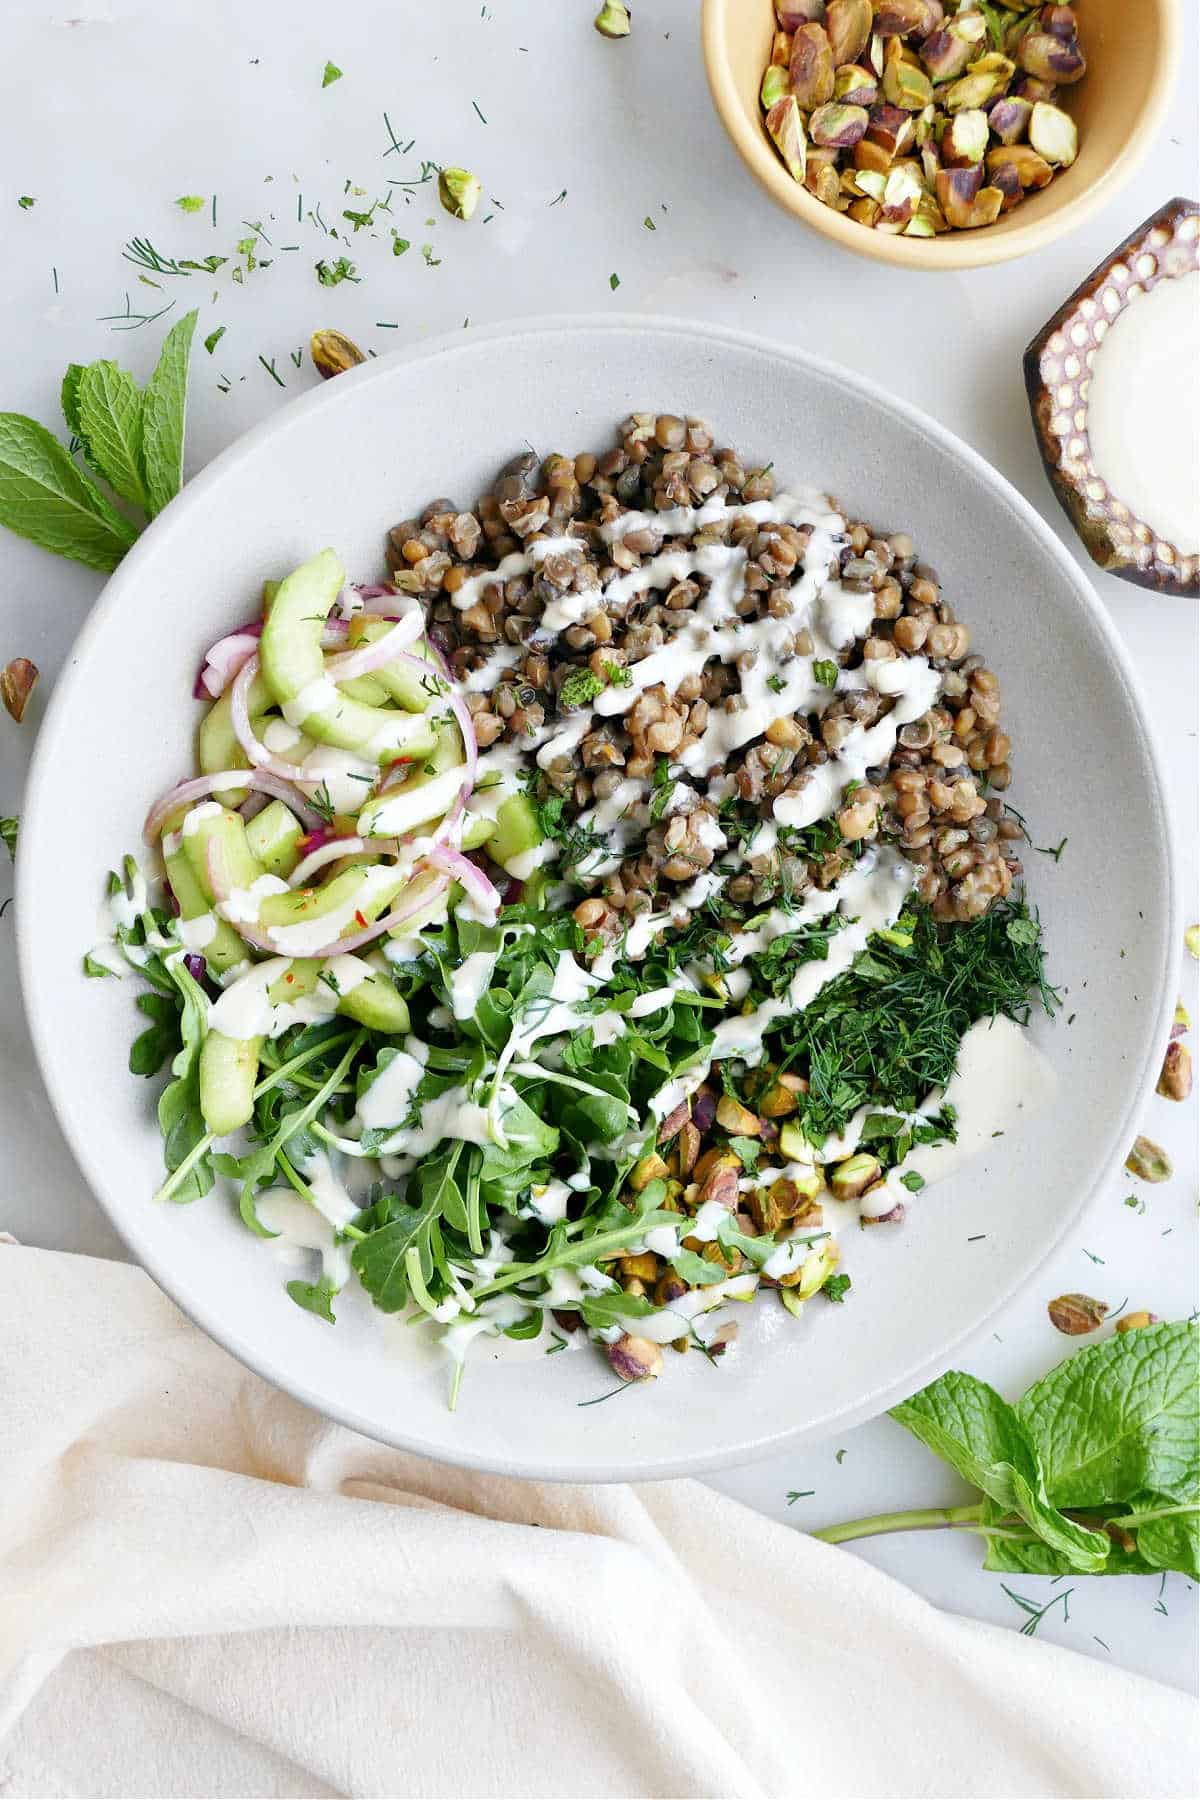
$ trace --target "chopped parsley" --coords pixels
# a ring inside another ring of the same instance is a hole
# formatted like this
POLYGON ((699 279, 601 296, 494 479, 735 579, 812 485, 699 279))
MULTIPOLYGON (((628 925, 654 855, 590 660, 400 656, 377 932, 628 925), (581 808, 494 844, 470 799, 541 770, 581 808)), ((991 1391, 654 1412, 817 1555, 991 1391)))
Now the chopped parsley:
POLYGON ((819 659, 812 664, 812 672, 815 680, 820 684, 830 689, 836 688, 838 674, 838 665, 833 660, 819 659))

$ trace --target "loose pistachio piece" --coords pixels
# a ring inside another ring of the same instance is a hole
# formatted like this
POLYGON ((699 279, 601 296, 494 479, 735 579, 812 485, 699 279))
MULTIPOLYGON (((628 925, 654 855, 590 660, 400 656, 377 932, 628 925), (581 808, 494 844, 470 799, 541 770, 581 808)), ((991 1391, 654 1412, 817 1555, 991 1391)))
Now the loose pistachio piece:
POLYGON ((614 39, 629 35, 631 28, 631 20, 629 9, 619 0, 605 0, 593 21, 595 29, 603 36, 614 39))
POLYGON ((824 156, 833 159, 837 152, 829 150, 809 155, 805 175, 805 185, 815 198, 832 207, 838 207, 843 198, 839 174, 832 160, 824 160, 824 156))
POLYGON ((870 108, 875 105, 878 98, 878 83, 872 71, 852 62, 836 69, 833 96, 833 101, 870 108))
POLYGON ((1013 169, 1023 189, 1039 189, 1047 186, 1053 177, 1053 168, 1029 146, 1013 145, 998 148, 988 152, 986 160, 989 176, 999 167, 1007 165, 1013 169))
POLYGON ((1057 1330, 1066 1335, 1082 1335, 1097 1329, 1103 1322, 1109 1311, 1108 1304, 1085 1294, 1069 1293, 1060 1296, 1050 1302, 1047 1309, 1050 1320, 1057 1330))
POLYGON ((936 177, 941 165, 937 149, 931 142, 926 142, 921 148, 920 155, 922 170, 928 193, 932 196, 935 188, 936 177))
POLYGON ((1138 1310, 1124 1315, 1116 1321, 1115 1328, 1118 1333, 1125 1333, 1132 1330, 1143 1329, 1159 1322, 1158 1316, 1148 1311, 1138 1310))
POLYGON ((1195 959, 1200 960, 1200 924, 1194 924, 1186 928, 1184 935, 1185 946, 1191 956, 1195 959))
POLYGON ((906 1215, 906 1208, 903 1202, 898 1202, 885 1213, 872 1213, 864 1212, 860 1219, 860 1226, 868 1227, 891 1223, 898 1224, 904 1222, 906 1215))
POLYGON ((1051 4, 1042 8, 1037 22, 1043 31, 1047 32, 1065 42, 1071 43, 1078 36, 1078 22, 1073 8, 1069 5, 1051 4))
POLYGON ((969 109, 956 114, 947 125, 940 141, 940 156, 947 167, 981 163, 989 143, 989 125, 987 116, 981 109, 969 109))
POLYGON ((807 155, 807 145, 804 124, 795 95, 789 95, 774 104, 767 113, 766 122, 767 129, 788 171, 797 182, 803 182, 805 178, 807 155))
POLYGON ((1033 107, 1029 101, 1008 96, 995 100, 987 115, 988 126, 1001 145, 1007 145, 1015 143, 1025 136, 1033 107))
POLYGON ((1174 1041, 1168 1044, 1156 1089, 1161 1096, 1177 1102, 1186 1101, 1192 1089, 1192 1061, 1190 1051, 1182 1042, 1174 1041))
POLYGON ((933 90, 930 78, 924 70, 900 59, 896 59, 885 67, 882 86, 885 97, 892 105, 910 112, 918 112, 931 102, 933 90))
POLYGON ((1000 191, 1003 197, 1001 211, 1006 212, 1012 210, 1024 197, 1024 192, 1014 166, 1011 162, 1004 162, 989 170, 989 183, 1000 191))
POLYGON ((903 235, 917 237, 933 237, 949 229, 948 224, 932 193, 926 189, 919 197, 915 211, 904 231, 903 235))
POLYGON ((1058 90, 1053 84, 1024 73, 1012 87, 1011 94, 1013 98, 1025 99, 1032 104, 1039 100, 1054 102, 1058 90))
POLYGON ((818 21, 823 17, 825 10, 824 0, 775 0, 775 11, 780 28, 788 32, 793 32, 805 23, 818 21))
POLYGON ((974 229, 994 223, 1002 211, 1005 197, 1002 190, 993 185, 979 186, 982 179, 981 165, 975 164, 967 167, 939 171, 936 181, 937 197, 949 224, 956 229, 974 229))
POLYGON ((768 112, 780 100, 787 97, 790 91, 790 83, 787 68, 772 63, 765 70, 760 92, 760 103, 764 111, 768 112))
POLYGON ((9 662, 0 673, 0 697, 7 712, 17 723, 21 722, 28 702, 39 675, 38 667, 27 658, 19 657, 9 662))
POLYGON ((854 63, 867 46, 872 30, 872 8, 870 0, 828 0, 825 16, 825 28, 835 65, 854 63))
POLYGON ((792 91, 799 105, 807 111, 823 104, 832 98, 834 79, 834 61, 829 39, 821 25, 814 22, 802 25, 794 34, 790 67, 792 91))
POLYGON ((1177 1002, 1174 1012, 1170 1034, 1172 1040, 1180 1037, 1190 1029, 1191 1023, 1191 1016, 1185 1004, 1180 998, 1177 1002))
POLYGON ((951 85, 941 99, 947 111, 952 113, 970 107, 982 107, 1004 93, 1015 72, 1013 61, 993 51, 969 64, 967 74, 951 85))
POLYGON ((791 32, 780 30, 774 34, 772 43, 771 64, 787 68, 790 62, 792 38, 791 32))
POLYGON ((861 193, 877 202, 882 203, 886 185, 886 176, 882 171, 864 170, 855 170, 855 177, 857 185, 861 193))
POLYGON ((310 352, 314 365, 323 378, 328 379, 345 372, 364 362, 366 358, 356 344, 341 332, 331 329, 322 329, 313 333, 310 342, 310 352))
POLYGON ((1030 32, 1020 43, 1018 53, 1021 68, 1034 77, 1052 84, 1072 84, 1080 79, 1086 71, 1086 60, 1076 40, 1068 43, 1053 34, 1044 32, 1030 32))
POLYGON ((662 1352, 660 1346, 649 1340, 626 1334, 607 1347, 607 1356, 612 1369, 623 1382, 631 1382, 657 1376, 662 1370, 662 1352))
POLYGON ((810 118, 809 131, 813 142, 824 147, 848 148, 857 143, 865 133, 868 122, 868 112, 864 107, 830 102, 815 110, 810 118))
POLYGON ((907 37, 911 35, 927 36, 939 22, 940 6, 936 9, 926 0, 878 0, 875 9, 874 30, 884 37, 907 37))
POLYGON ((871 108, 866 136, 871 142, 887 153, 888 162, 911 145, 915 136, 915 127, 911 115, 901 108, 890 103, 871 108))
POLYGON ((934 80, 942 82, 961 75, 987 38, 987 26, 982 13, 973 10, 957 14, 946 27, 934 31, 925 39, 921 50, 922 60, 934 80))
POLYGON ((902 232, 915 213, 924 189, 922 178, 917 165, 905 163, 895 167, 889 172, 885 188, 883 205, 877 228, 893 235, 902 232))
POLYGON ((857 1153, 835 1166, 828 1182, 831 1191, 836 1198, 843 1201, 858 1198, 875 1182, 880 1178, 882 1171, 879 1161, 868 1153, 857 1153))
POLYGON ((1033 148, 1046 162, 1058 167, 1067 167, 1075 161, 1078 150, 1078 133, 1073 119, 1063 110, 1044 102, 1039 102, 1033 105, 1029 126, 1029 141, 1033 148))
POLYGON ((481 184, 478 177, 461 168, 448 168, 441 171, 438 180, 439 199, 445 210, 455 217, 465 221, 471 218, 476 208, 481 192, 481 184))
POLYGON ((1138 1135, 1125 1161, 1125 1168, 1136 1177, 1151 1183, 1160 1183, 1169 1180, 1173 1173, 1173 1166, 1165 1150, 1144 1136, 1138 1135))
POLYGON ((881 206, 879 201, 869 196, 864 196, 852 202, 848 209, 848 215, 857 222, 870 227, 874 227, 881 212, 881 206))

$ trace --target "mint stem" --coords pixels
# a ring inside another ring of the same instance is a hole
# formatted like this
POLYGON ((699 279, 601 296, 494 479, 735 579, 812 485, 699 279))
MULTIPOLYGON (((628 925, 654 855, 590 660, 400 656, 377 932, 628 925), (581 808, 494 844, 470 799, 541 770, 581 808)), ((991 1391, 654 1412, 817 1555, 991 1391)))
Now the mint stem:
POLYGON ((864 1537, 894 1532, 962 1526, 971 1527, 981 1524, 984 1510, 982 1502, 976 1504, 949 1508, 932 1508, 880 1514, 819 1530, 809 1534, 822 1541, 835 1545, 864 1537))

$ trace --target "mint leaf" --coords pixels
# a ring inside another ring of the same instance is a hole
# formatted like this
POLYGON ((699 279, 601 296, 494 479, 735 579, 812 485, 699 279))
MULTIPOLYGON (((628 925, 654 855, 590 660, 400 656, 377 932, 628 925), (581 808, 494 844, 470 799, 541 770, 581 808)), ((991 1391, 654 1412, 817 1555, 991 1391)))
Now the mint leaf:
POLYGON ((331 1323, 336 1323, 331 1302, 340 1290, 325 1278, 315 1284, 294 1280, 286 1282, 286 1291, 291 1299, 302 1308, 331 1323))
POLYGON ((1065 1518, 1049 1502, 1036 1446, 1013 1408, 985 1382, 953 1370, 892 1410, 890 1415, 1007 1512, 1015 1512, 1074 1569, 1094 1573, 1104 1565, 1109 1540, 1065 1518))
POLYGON ((1195 1400, 1200 1383, 1200 1328, 1194 1322, 1162 1323, 1119 1335, 1078 1352, 1034 1385, 1017 1405, 1018 1416, 1039 1447, 1049 1495, 1056 1505, 1093 1507, 1129 1499, 1147 1489, 1181 1502, 1194 1501, 1200 1481, 1200 1413, 1195 1400))
MULTIPOLYGON (((992 1573, 1029 1574, 1053 1577, 1079 1572, 1068 1560, 1042 1541, 1023 1542, 1004 1536, 990 1536, 985 1539, 986 1550, 983 1567, 992 1573)), ((1107 1576, 1154 1573, 1157 1569, 1138 1550, 1128 1551, 1107 1537, 1102 1540, 1110 1546, 1101 1568, 1091 1572, 1107 1576)), ((985 1511, 985 1524, 997 1524, 1003 1514, 1003 1508, 995 1507, 985 1511)))
MULTIPOLYGON (((1194 1506, 1186 1512, 1147 1522, 1135 1528, 1139 1553, 1155 1569, 1169 1569, 1184 1573, 1200 1581, 1200 1506, 1194 1506)), ((1151 1510, 1159 1496, 1138 1496, 1134 1510, 1151 1510)))
POLYGON ((79 418, 79 434, 90 452, 89 458, 117 495, 147 510, 148 506, 141 468, 142 430, 142 395, 133 377, 112 361, 101 360, 81 369, 74 396, 79 418))
POLYGON ((183 454, 190 347, 198 315, 195 309, 177 322, 165 338, 157 367, 148 381, 143 398, 142 464, 148 512, 154 517, 178 494, 183 479, 183 454))
POLYGON ((0 524, 44 548, 106 573, 113 571, 136 538, 136 530, 75 465, 65 448, 40 424, 22 415, 0 412, 0 524))

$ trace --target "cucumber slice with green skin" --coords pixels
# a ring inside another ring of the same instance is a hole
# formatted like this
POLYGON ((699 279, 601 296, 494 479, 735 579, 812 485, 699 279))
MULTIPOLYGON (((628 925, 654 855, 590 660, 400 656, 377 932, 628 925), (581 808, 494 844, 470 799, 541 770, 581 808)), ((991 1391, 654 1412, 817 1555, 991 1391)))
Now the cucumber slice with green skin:
MULTIPOLYGON (((410 1027, 410 1015, 406 1002, 385 977, 372 972, 365 979, 341 993, 337 1005, 337 1013, 355 1020, 374 1030, 390 1034, 406 1034, 410 1027)), ((271 998, 281 997, 294 1001, 315 991, 328 964, 316 959, 296 959, 287 971, 291 981, 283 994, 283 983, 277 983, 271 990, 271 998)))
POLYGON ((375 674, 365 674, 339 682, 338 686, 341 693, 351 698, 373 706, 385 707, 391 695, 387 687, 375 674))
POLYGON ((436 727, 436 742, 433 750, 424 760, 421 766, 421 774, 426 777, 463 767, 465 755, 461 732, 452 718, 442 720, 436 727))
MULTIPOLYGON (((387 936, 397 940, 407 940, 417 937, 427 925, 440 922, 447 917, 451 895, 461 891, 452 887, 435 892, 427 905, 402 922, 390 927, 387 936)), ((441 877, 436 871, 428 870, 417 874, 413 879, 413 892, 414 898, 423 888, 435 888, 441 877)))
MULTIPOLYGON (((419 641, 406 653, 429 661, 429 674, 423 678, 420 672, 409 664, 397 663, 385 665, 375 672, 375 679, 385 687, 389 695, 404 709, 416 713, 422 713, 443 699, 448 687, 425 641, 419 641)), ((350 621, 348 640, 351 646, 377 641, 393 628, 393 621, 359 615, 350 621)))
MULTIPOLYGON (((181 919, 188 921, 211 913, 211 899, 200 882, 181 843, 177 848, 165 854, 164 861, 168 881, 179 905, 181 919)), ((198 953, 204 956, 209 969, 221 973, 247 959, 246 945, 228 922, 218 919, 213 935, 198 953)))
POLYGON ((526 878, 538 866, 545 843, 532 802, 525 794, 517 793, 504 800, 497 809, 495 833, 490 842, 489 855, 501 866, 519 878, 526 878))
POLYGON ((412 878, 409 870, 388 865, 352 866, 318 889, 300 889, 264 896, 259 907, 258 929, 267 934, 273 950, 279 955, 310 957, 326 945, 344 937, 352 937, 385 912, 412 878))
POLYGON ((261 670, 286 719, 309 737, 358 752, 382 764, 425 756, 435 747, 435 732, 422 716, 391 711, 351 698, 326 673, 320 644, 325 621, 345 581, 344 570, 333 551, 325 549, 282 581, 273 601, 260 639, 261 670))
MULTIPOLYGON (((206 773, 250 767, 250 763, 234 732, 231 710, 231 693, 228 687, 209 709, 199 727, 198 740, 198 759, 201 772, 206 773)), ((247 709, 253 725, 274 705, 272 693, 260 673, 250 685, 247 696, 247 709)), ((220 796, 223 803, 231 806, 241 804, 249 790, 225 790, 220 796)))
POLYGON ((463 769, 462 765, 433 775, 412 778, 402 786, 368 800, 359 813, 359 835, 364 837, 379 836, 401 836, 428 822, 442 818, 449 810, 462 787, 463 769))
POLYGON ((483 816, 467 815, 462 835, 460 847, 465 851, 477 848, 490 840, 496 829, 495 821, 483 816))
POLYGON ((265 871, 287 879, 300 861, 299 843, 304 835, 303 827, 283 802, 274 799, 245 826, 247 846, 265 871))
POLYGON ((224 1136, 246 1125, 253 1115, 254 1100, 253 1095, 257 1080, 262 1039, 258 1037, 243 1040, 230 1038, 211 1030, 204 1038, 199 1058, 199 1095, 201 1112, 208 1130, 216 1136, 224 1136))
POLYGON ((189 830, 186 821, 182 839, 183 850, 210 905, 215 898, 208 868, 208 850, 213 843, 219 846, 226 878, 231 888, 248 889, 266 873, 250 846, 245 822, 239 814, 224 808, 214 813, 204 813, 197 808, 189 830))

